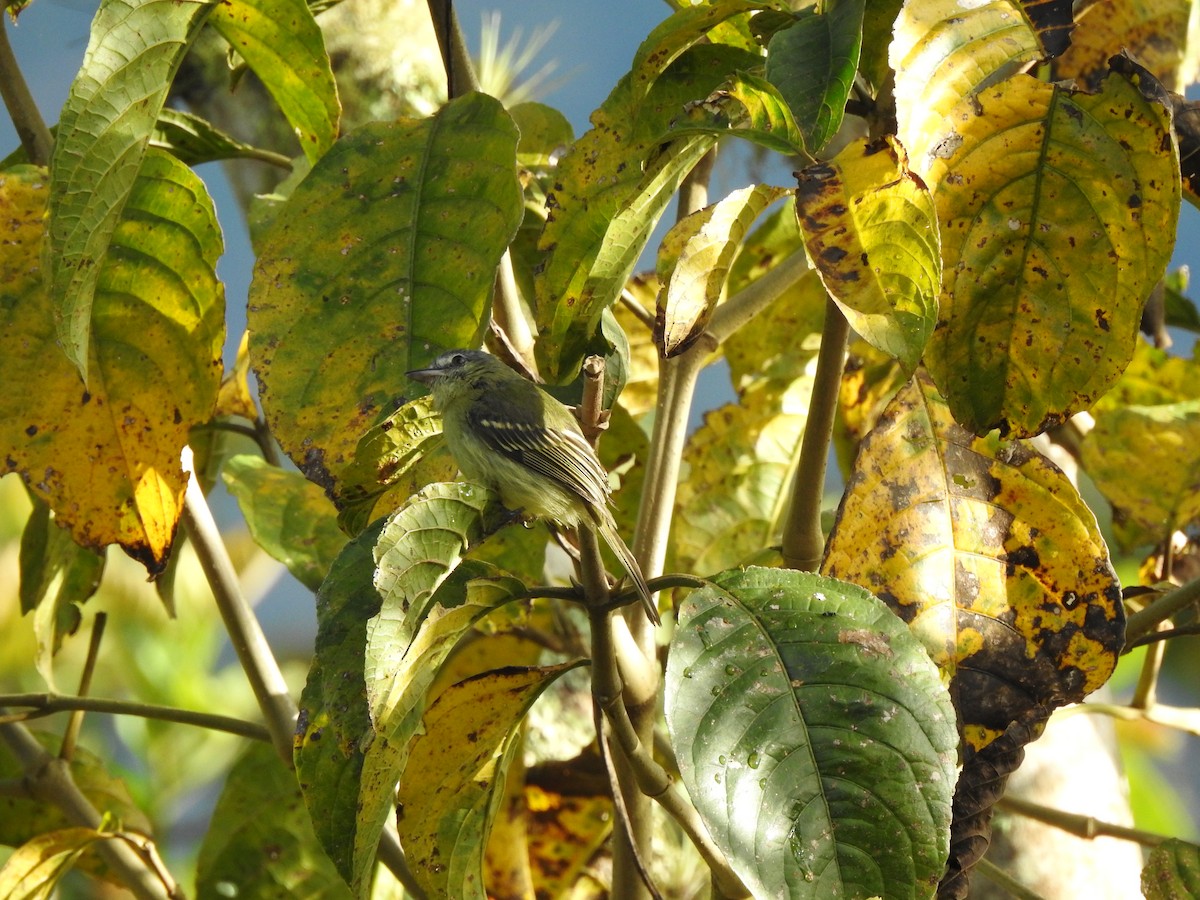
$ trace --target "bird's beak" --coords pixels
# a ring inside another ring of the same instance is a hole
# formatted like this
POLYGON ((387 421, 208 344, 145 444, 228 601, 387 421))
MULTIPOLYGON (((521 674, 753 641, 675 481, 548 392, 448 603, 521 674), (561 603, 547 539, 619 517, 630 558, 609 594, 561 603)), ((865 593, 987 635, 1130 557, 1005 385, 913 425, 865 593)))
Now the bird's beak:
POLYGON ((442 374, 441 370, 432 368, 426 368, 407 371, 406 376, 411 379, 427 384, 431 384, 442 374))

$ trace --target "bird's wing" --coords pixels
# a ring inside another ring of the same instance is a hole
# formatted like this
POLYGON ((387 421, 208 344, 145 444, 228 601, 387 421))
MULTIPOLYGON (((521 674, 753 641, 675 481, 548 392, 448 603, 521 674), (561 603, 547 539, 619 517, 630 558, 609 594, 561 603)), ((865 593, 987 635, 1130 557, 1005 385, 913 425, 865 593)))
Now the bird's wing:
POLYGON ((494 450, 550 479, 597 510, 603 510, 609 501, 610 491, 607 473, 582 435, 571 430, 548 427, 539 422, 524 421, 510 415, 493 417, 486 408, 475 408, 467 415, 476 434, 494 450))

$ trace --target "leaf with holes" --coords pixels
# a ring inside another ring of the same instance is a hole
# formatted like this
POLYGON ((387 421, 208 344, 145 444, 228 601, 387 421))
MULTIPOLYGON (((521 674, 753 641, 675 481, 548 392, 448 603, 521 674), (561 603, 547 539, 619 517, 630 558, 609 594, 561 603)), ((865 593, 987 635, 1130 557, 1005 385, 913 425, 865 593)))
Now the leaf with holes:
POLYGON ((684 599, 670 651, 666 680, 666 719, 684 783, 712 836, 754 897, 822 899, 832 897, 932 898, 946 861, 957 744, 952 703, 923 647, 885 605, 859 587, 814 574, 774 569, 750 568, 726 573, 684 599))
POLYGON ((85 390, 76 371, 57 346, 53 312, 38 263, 41 257, 47 185, 44 171, 28 166, 0 174, 0 209, 10 231, 0 251, 0 356, 4 360, 6 387, 0 400, 0 471, 15 471, 50 505, 59 524, 69 528, 76 543, 97 550, 115 542, 153 573, 162 571, 174 537, 186 480, 179 461, 191 427, 211 417, 219 387, 224 329, 224 291, 214 269, 224 247, 212 203, 200 178, 166 152, 150 149, 111 237, 107 258, 97 274, 92 312, 91 387, 85 390))
POLYGON ((516 127, 499 102, 483 94, 471 94, 448 102, 432 119, 371 123, 340 140, 296 188, 263 239, 250 290, 251 353, 262 391, 261 400, 273 434, 305 475, 336 496, 359 439, 415 388, 403 374, 434 349, 478 345, 487 322, 486 311, 498 262, 521 221, 522 199, 515 168, 516 127))
POLYGON ((1108 681, 1124 639, 1124 616, 1120 590, 1094 517, 1064 473, 1026 444, 975 437, 954 422, 945 401, 922 373, 896 395, 862 445, 826 548, 821 572, 865 586, 886 602, 919 638, 950 681, 965 740, 976 750, 985 745, 1028 709, 1076 702, 1108 681))
POLYGON ((1020 75, 961 103, 942 127, 947 151, 931 161, 926 178, 932 189, 941 226, 943 271, 940 318, 925 361, 959 422, 977 434, 998 426, 1014 436, 1032 436, 1089 406, 1113 384, 1133 354, 1143 304, 1167 267, 1180 203, 1179 165, 1165 110, 1145 98, 1125 77, 1113 74, 1099 94, 1081 94, 1020 75))
POLYGON ((812 165, 798 172, 796 210, 810 259, 831 295, 855 331, 877 348, 898 358, 910 372, 920 359, 935 324, 941 269, 937 224, 931 196, 923 182, 909 171, 903 152, 891 139, 873 143, 854 141, 829 162, 812 165))
POLYGON ((1043 56, 1035 30, 1016 0, 1002 0, 964 5, 957 0, 926 0, 904 4, 895 24, 895 37, 889 48, 889 63, 895 71, 895 90, 898 137, 908 153, 914 169, 923 175, 929 170, 929 155, 947 152, 949 146, 938 143, 946 140, 943 124, 960 101, 1043 56))

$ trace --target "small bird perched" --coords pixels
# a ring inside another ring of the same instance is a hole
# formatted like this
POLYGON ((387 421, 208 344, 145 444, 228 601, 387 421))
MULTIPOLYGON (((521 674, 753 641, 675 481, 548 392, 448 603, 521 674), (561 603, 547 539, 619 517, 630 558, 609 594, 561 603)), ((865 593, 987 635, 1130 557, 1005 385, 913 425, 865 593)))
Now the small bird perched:
POLYGON ((607 474, 584 435, 574 415, 563 404, 489 354, 470 350, 450 350, 438 356, 429 367, 407 372, 407 376, 430 386, 434 408, 441 414, 447 444, 464 475, 498 492, 505 507, 567 527, 594 527, 622 563, 638 589, 648 617, 657 625, 661 621, 638 562, 621 538, 609 508, 611 493, 607 474))

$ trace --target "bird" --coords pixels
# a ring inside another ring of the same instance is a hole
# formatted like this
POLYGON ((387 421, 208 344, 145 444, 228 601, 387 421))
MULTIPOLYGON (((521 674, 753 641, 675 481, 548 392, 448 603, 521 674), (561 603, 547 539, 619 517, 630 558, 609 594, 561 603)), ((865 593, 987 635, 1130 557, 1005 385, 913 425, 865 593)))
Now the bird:
POLYGON ((435 411, 441 415, 448 446, 463 475, 498 492, 502 505, 527 517, 548 520, 562 527, 589 527, 599 534, 623 565, 635 586, 647 615, 655 625, 661 624, 658 611, 638 562, 618 532, 611 510, 611 490, 606 472, 569 408, 488 352, 454 348, 438 355, 428 367, 407 371, 407 377, 429 386, 435 411))

